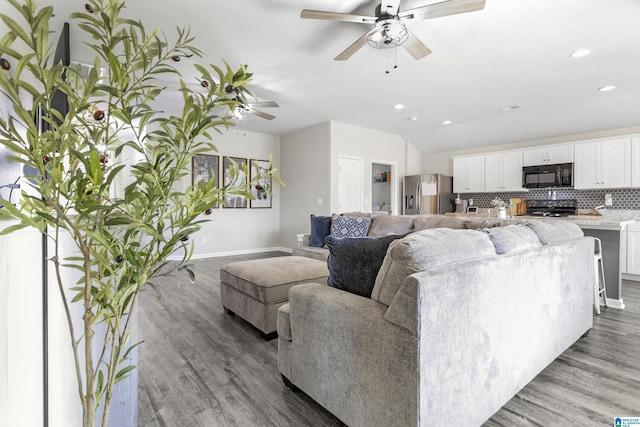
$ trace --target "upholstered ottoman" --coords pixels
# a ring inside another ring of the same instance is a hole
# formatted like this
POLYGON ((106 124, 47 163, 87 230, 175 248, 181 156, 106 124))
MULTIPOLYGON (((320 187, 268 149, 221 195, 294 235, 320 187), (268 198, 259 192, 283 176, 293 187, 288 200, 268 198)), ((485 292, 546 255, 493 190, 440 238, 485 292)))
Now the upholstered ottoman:
POLYGON ((230 263, 222 267, 220 271, 220 300, 226 312, 232 315, 236 314, 260 330, 263 337, 268 340, 277 337, 277 315, 279 307, 288 301, 288 294, 291 287, 297 284, 312 282, 326 284, 328 276, 327 262, 305 257, 293 256, 279 257, 230 263))

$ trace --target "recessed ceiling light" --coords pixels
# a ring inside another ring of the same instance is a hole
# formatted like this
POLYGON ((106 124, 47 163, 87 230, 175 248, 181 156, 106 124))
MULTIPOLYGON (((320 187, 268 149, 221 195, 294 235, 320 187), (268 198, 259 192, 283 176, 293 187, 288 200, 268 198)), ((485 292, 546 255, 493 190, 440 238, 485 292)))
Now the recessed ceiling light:
POLYGON ((398 110, 402 110, 405 106, 402 104, 396 104, 394 107, 394 109, 398 110))
POLYGON ((519 104, 517 104, 510 106, 499 109, 502 111, 509 111, 518 109, 523 108, 523 106, 519 104))
POLYGON ((597 90, 603 92, 614 90, 615 88, 616 87, 612 85, 608 85, 603 87, 602 87, 597 90))
POLYGON ((574 58, 578 58, 586 56, 590 54, 591 52, 591 50, 590 49, 582 48, 580 49, 579 49, 570 54, 571 57, 574 58))
POLYGON ((411 116, 413 117, 409 117, 408 120, 411 121, 417 121, 418 119, 418 117, 416 116, 411 116))
POLYGON ((444 125, 448 125, 452 123, 452 121, 450 120, 446 120, 441 123, 444 125))

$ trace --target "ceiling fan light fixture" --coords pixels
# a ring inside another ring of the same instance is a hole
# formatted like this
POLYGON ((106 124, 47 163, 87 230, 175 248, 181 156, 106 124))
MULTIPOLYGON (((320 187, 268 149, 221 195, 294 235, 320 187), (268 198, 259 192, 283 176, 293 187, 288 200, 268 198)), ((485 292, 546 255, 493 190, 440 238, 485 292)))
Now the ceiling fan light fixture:
POLYGON ((369 32, 367 36, 367 43, 371 46, 379 49, 394 48, 399 46, 406 42, 409 36, 409 33, 405 25, 397 17, 395 17, 377 21, 373 28, 369 32))
POLYGON ((591 50, 590 49, 582 48, 571 53, 570 56, 573 58, 578 58, 586 56, 590 54, 591 52, 591 50))

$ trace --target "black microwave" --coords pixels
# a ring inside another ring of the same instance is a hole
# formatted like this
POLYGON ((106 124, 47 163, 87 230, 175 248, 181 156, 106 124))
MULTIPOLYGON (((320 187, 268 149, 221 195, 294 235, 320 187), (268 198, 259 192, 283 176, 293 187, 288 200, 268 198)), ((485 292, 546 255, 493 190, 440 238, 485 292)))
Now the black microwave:
POLYGON ((573 187, 573 163, 565 163, 561 164, 545 165, 523 167, 523 188, 529 188, 565 187, 573 187))

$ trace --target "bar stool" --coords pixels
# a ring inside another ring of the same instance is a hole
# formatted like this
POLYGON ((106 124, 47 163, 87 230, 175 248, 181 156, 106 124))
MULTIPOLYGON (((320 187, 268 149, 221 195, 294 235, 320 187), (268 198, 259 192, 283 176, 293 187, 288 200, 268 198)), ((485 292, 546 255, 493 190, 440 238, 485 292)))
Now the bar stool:
POLYGON ((604 306, 608 308, 605 280, 604 269, 602 255, 602 245, 600 239, 594 237, 595 242, 594 265, 595 270, 594 291, 594 307, 597 314, 600 315, 600 295, 602 295, 604 302, 604 306))

